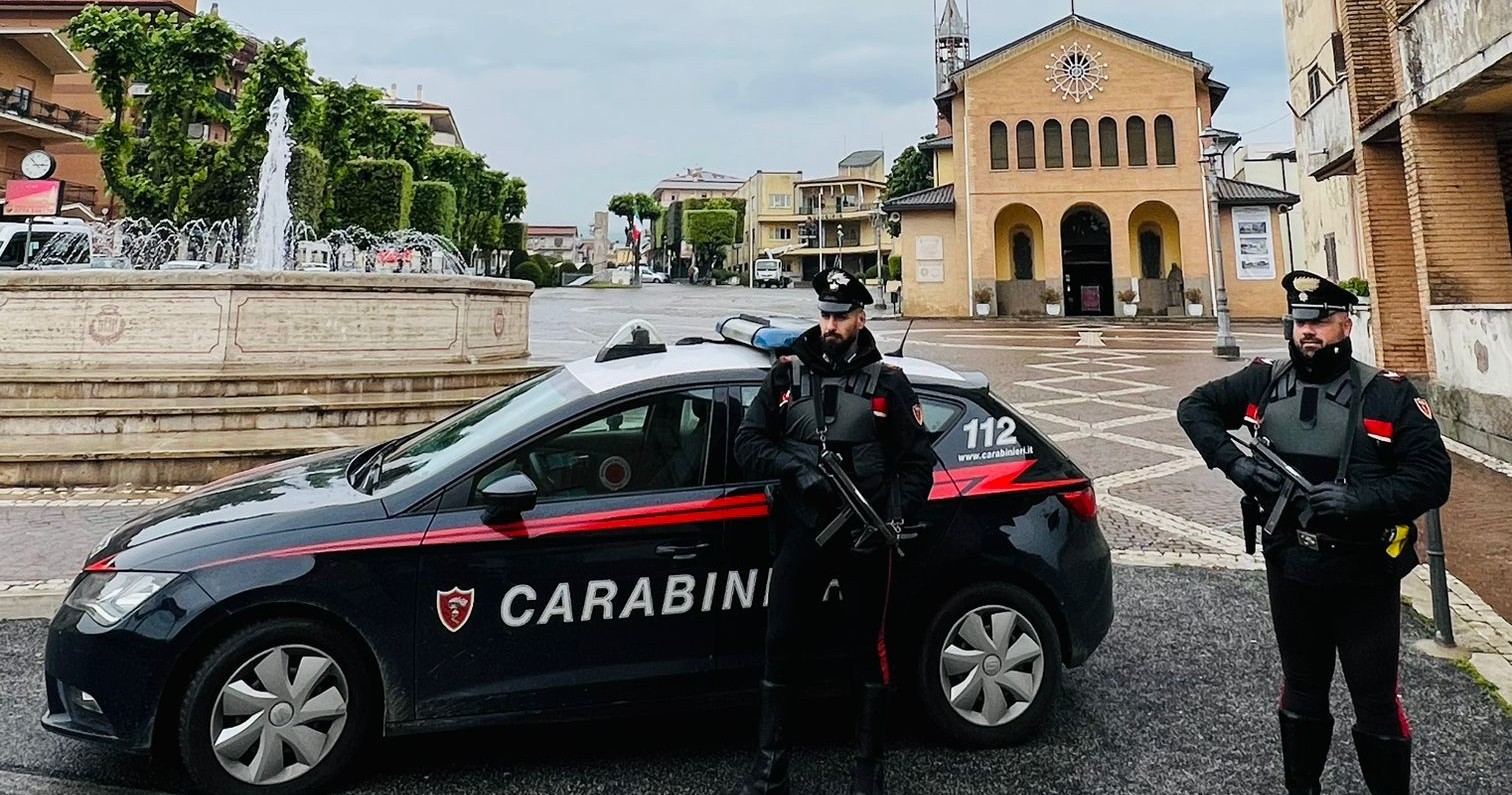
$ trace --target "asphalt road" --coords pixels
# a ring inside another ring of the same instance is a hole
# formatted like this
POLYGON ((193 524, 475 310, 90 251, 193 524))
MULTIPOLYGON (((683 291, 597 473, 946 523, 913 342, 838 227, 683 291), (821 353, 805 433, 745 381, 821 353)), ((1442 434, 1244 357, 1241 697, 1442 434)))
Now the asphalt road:
MULTIPOLYGON (((967 752, 946 748, 920 729, 920 719, 905 713, 896 720, 890 772, 897 793, 1183 794, 1190 795, 1280 791, 1274 712, 1279 671, 1265 608, 1263 577, 1254 573, 1120 567, 1117 571, 1117 621, 1102 648, 1084 668, 1069 673, 1053 717, 1042 734, 1017 749, 967 752)), ((679 714, 646 720, 513 729, 384 741, 369 752, 365 768, 347 792, 393 795, 416 793, 655 793, 708 795, 735 783, 747 762, 754 715, 740 712, 679 714)), ((0 623, 0 784, 27 783, 16 791, 71 793, 106 785, 178 792, 184 782, 168 767, 47 735, 35 723, 42 706, 40 671, 45 628, 41 622, 0 623)), ((1503 795, 1512 791, 1507 762, 1512 756, 1512 720, 1455 665, 1408 652, 1401 681, 1415 728, 1415 793, 1503 795)), ((850 719, 833 705, 819 704, 800 725, 794 792, 836 792, 843 787, 850 719)), ((1348 732, 1351 712, 1341 683, 1336 683, 1335 704, 1338 724, 1325 792, 1363 792, 1348 732)), ((1408 643, 1429 634, 1409 616, 1403 620, 1408 643)))

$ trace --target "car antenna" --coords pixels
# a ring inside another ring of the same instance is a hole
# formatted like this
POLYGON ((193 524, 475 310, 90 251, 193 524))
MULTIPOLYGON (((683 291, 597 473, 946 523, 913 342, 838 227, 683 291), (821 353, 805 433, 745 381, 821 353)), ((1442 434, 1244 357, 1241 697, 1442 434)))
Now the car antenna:
POLYGON ((889 356, 895 358, 903 358, 903 351, 910 332, 916 320, 911 320, 897 349, 888 355, 889 356))

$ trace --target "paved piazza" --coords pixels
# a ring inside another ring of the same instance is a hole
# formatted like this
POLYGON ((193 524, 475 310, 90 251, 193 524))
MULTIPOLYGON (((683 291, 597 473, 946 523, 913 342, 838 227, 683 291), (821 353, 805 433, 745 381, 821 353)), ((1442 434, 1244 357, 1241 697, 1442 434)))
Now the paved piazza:
MULTIPOLYGON (((1174 421, 1176 402, 1193 387, 1241 366, 1211 357, 1212 326, 1192 323, 965 322, 916 322, 908 336, 907 353, 986 373, 995 387, 1095 479, 1104 531, 1115 550, 1118 614, 1112 633, 1088 665, 1068 674, 1058 711, 1043 735, 1017 750, 971 753, 946 750, 900 721, 895 770, 898 792, 1071 793, 1237 793, 1280 789, 1273 711, 1279 673, 1258 559, 1245 555, 1238 527, 1238 491, 1203 465, 1174 421)), ((696 713, 662 719, 397 741, 352 792, 708 793, 734 781, 743 765, 752 719, 696 713), (588 761, 571 749, 595 748, 588 761)), ((625 319, 651 320, 667 341, 711 332, 715 319, 737 313, 811 316, 811 291, 692 287, 673 284, 629 290, 544 290, 533 299, 531 350, 537 359, 555 362, 592 354, 625 319)), ((1451 662, 1410 650, 1403 660, 1403 695, 1417 726, 1417 793, 1512 793, 1505 760, 1512 758, 1512 723, 1504 707, 1451 662)), ((42 614, 102 532, 172 494, 99 492, 0 491, 0 605, 15 615, 42 614)), ((0 790, 49 791, 50 777, 155 790, 178 788, 182 780, 133 759, 44 736, 34 725, 40 706, 37 668, 45 629, 39 620, 0 623, 0 790)), ((1512 694, 1512 628, 1467 584, 1451 577, 1457 634, 1479 672, 1512 694)), ((803 791, 833 791, 842 771, 848 730, 824 711, 807 731, 816 750, 799 755, 796 784, 803 791)), ((1428 643, 1426 566, 1406 581, 1405 644, 1428 643)), ((1346 719, 1341 719, 1325 791, 1360 791, 1346 719)), ((1494 487, 1512 484, 1512 467, 1455 444, 1456 468, 1473 468, 1494 487)), ((1239 326, 1245 357, 1285 353, 1278 326, 1239 326)), ((886 349, 895 348, 908 324, 883 317, 871 323, 886 349)), ((1335 709, 1347 719, 1348 699, 1336 681, 1335 709)))

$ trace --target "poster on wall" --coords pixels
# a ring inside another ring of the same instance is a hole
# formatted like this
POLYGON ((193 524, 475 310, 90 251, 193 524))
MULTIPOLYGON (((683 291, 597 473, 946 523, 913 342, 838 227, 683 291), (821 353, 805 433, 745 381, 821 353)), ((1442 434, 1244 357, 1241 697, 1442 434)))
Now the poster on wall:
POLYGON ((916 275, 916 281, 920 283, 942 283, 944 279, 943 252, 943 239, 939 236, 922 236, 916 239, 916 246, 915 257, 917 270, 916 275))
POLYGON ((1271 212, 1269 208, 1239 207, 1232 210, 1236 245, 1235 260, 1237 264, 1237 278, 1241 280, 1275 280, 1276 273, 1271 226, 1271 212))

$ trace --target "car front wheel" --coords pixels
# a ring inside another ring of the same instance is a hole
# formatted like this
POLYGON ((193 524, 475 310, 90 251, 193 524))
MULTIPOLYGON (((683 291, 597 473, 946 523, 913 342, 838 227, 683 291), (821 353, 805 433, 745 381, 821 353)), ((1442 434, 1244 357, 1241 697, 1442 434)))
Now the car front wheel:
POLYGON ((930 621, 924 637, 917 684, 924 711, 936 728, 951 741, 967 747, 998 747, 1023 741, 1036 731, 1047 717, 1061 681, 1061 653, 1056 625, 1040 602, 1026 591, 1012 585, 995 583, 968 587, 945 601, 930 621))
POLYGON ((257 623, 234 634, 209 653, 186 688, 180 710, 178 738, 183 763, 196 784, 205 792, 230 795, 300 795, 323 790, 352 763, 380 710, 364 653, 343 635, 317 622, 284 619, 257 623))

